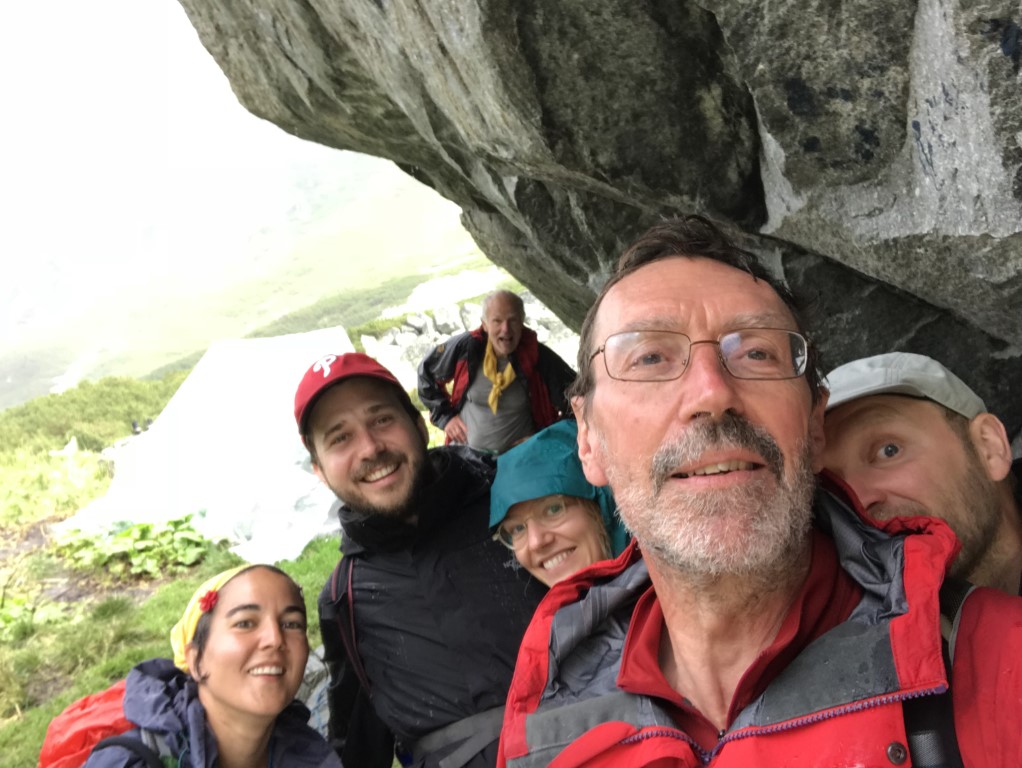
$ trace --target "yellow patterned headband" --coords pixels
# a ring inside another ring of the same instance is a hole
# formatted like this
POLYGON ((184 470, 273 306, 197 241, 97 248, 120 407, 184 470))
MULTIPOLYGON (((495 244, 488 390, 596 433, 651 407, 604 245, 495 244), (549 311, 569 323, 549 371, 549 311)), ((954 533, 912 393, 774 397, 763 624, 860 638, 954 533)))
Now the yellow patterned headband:
POLYGON ((216 604, 219 590, 236 575, 242 571, 252 567, 249 563, 222 572, 204 582, 191 597, 182 617, 169 633, 174 656, 174 665, 186 672, 189 672, 186 654, 187 648, 194 638, 198 622, 202 615, 212 610, 216 604))

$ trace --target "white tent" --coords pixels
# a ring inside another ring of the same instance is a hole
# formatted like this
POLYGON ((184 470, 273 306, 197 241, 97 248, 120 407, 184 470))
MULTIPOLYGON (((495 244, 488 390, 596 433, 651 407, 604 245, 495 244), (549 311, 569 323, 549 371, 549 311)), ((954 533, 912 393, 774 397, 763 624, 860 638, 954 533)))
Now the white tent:
POLYGON ((214 342, 149 429, 127 442, 115 457, 115 474, 108 493, 60 525, 63 530, 103 531, 118 522, 163 522, 193 514, 193 526, 210 539, 230 539, 237 553, 250 562, 269 562, 296 557, 314 536, 338 531, 334 495, 313 475, 308 455, 298 436, 293 414, 294 391, 307 368, 323 354, 353 351, 346 332, 340 327, 278 337, 214 342))

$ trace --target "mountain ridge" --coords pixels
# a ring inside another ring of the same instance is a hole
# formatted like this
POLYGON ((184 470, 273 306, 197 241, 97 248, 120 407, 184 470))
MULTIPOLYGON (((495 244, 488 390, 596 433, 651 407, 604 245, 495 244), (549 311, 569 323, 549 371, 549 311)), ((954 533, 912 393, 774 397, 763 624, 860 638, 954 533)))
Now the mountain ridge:
MULTIPOLYGON (((467 265, 489 264, 459 222, 459 208, 399 171, 393 164, 351 153, 337 153, 345 158, 346 178, 331 185, 321 177, 299 174, 291 191, 280 196, 290 200, 281 219, 253 229, 248 237, 218 264, 205 264, 200 273, 174 274, 147 284, 140 273, 141 290, 124 291, 60 322, 39 322, 40 330, 22 328, 18 338, 0 346, 0 410, 70 386, 81 380, 115 376, 143 377, 183 359, 195 358, 216 339, 248 336, 282 318, 348 292, 372 291, 394 277, 423 275, 467 265)), ((35 313, 45 320, 46 304, 41 300, 35 313)))

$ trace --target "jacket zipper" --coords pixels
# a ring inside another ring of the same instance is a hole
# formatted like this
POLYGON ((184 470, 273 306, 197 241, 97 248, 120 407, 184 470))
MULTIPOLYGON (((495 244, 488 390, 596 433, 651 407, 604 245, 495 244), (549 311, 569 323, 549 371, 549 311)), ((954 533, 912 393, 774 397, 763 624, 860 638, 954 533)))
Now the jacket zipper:
POLYGON ((664 737, 673 738, 685 742, 691 747, 702 764, 707 764, 712 758, 712 754, 706 751, 682 730, 661 726, 645 728, 637 734, 627 737, 619 742, 620 745, 628 745, 651 738, 664 737))
POLYGON ((651 738, 666 737, 678 739, 687 742, 704 765, 709 764, 727 743, 752 736, 779 733, 860 711, 925 696, 943 694, 949 689, 945 684, 932 688, 905 694, 889 694, 841 706, 827 711, 801 717, 771 726, 750 726, 724 736, 710 753, 705 751, 685 733, 679 729, 673 729, 661 726, 644 729, 639 733, 621 740, 618 744, 627 745, 651 738))

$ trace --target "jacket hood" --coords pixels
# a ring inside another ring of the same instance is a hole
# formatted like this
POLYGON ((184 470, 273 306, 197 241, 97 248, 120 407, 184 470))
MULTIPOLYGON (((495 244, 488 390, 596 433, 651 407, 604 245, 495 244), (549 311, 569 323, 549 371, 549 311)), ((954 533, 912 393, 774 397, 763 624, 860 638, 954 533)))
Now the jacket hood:
MULTIPOLYGON (((816 517, 817 523, 833 537, 843 566, 847 566, 847 561, 862 559, 862 554, 867 551, 876 568, 893 569, 896 565, 880 552, 893 545, 886 543, 911 534, 921 536, 914 541, 924 542, 928 552, 927 560, 931 561, 938 574, 943 574, 950 566, 960 549, 960 543, 948 523, 940 518, 923 515, 908 517, 895 517, 885 520, 873 519, 862 506, 854 492, 840 477, 828 470, 824 470, 818 476, 820 489, 843 504, 846 513, 836 518, 844 522, 838 523, 816 517), (845 547, 845 542, 851 540, 851 544, 845 547)), ((883 575, 878 571, 865 578, 869 581, 881 579, 883 575)))
POLYGON ((616 513, 616 504, 610 488, 594 486, 586 479, 578 456, 577 437, 577 424, 573 419, 554 423, 498 457, 496 474, 490 496, 490 527, 495 528, 506 516, 510 508, 516 503, 555 494, 562 494, 596 501, 609 535, 613 555, 621 554, 627 544, 628 537, 616 513))
MULTIPOLYGON (((143 662, 132 669, 128 676, 123 706, 126 717, 140 727, 164 736, 176 756, 188 751, 190 766, 215 766, 217 759, 216 738, 206 722, 205 710, 199 700, 197 686, 191 677, 177 668, 170 659, 157 658, 143 662)), ((330 746, 308 723, 310 712, 302 702, 295 699, 276 717, 271 744, 272 764, 289 768, 338 768, 340 762, 330 746)))
POLYGON ((124 703, 125 716, 140 727, 164 736, 176 755, 188 750, 193 764, 203 766, 217 754, 215 738, 206 726, 204 707, 199 700, 196 684, 190 676, 178 669, 170 659, 156 658, 140 663, 128 673, 124 703))
POLYGON ((452 500, 457 499, 462 507, 469 507, 473 501, 486 494, 494 471, 493 459, 466 446, 453 445, 429 450, 427 454, 427 474, 423 483, 416 491, 412 504, 415 508, 416 522, 409 522, 391 515, 363 512, 342 504, 338 512, 342 530, 341 550, 346 554, 357 554, 365 552, 393 552, 412 547, 423 535, 450 520, 452 500))
POLYGON ((163 733, 173 733, 187 729, 189 703, 198 700, 195 683, 188 675, 180 670, 168 659, 157 658, 142 662, 129 672, 124 702, 125 715, 133 722, 146 729, 163 733))

